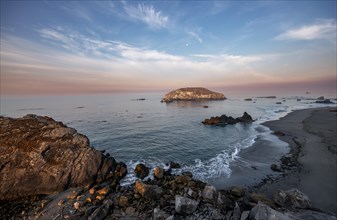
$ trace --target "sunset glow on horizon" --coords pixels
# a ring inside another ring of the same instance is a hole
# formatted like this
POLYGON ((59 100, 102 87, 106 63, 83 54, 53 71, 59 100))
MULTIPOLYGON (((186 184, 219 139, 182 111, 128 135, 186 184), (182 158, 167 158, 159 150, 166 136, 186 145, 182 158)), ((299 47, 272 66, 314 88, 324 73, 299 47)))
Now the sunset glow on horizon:
POLYGON ((32 1, 1 1, 1 95, 49 94, 78 94, 85 93, 166 91, 183 87, 200 86, 225 91, 231 90, 244 92, 257 91, 277 91, 286 90, 290 92, 319 91, 332 93, 336 92, 336 1, 265 1, 258 2, 246 1, 190 1, 186 2, 136 1, 90 1, 78 2, 32 1))

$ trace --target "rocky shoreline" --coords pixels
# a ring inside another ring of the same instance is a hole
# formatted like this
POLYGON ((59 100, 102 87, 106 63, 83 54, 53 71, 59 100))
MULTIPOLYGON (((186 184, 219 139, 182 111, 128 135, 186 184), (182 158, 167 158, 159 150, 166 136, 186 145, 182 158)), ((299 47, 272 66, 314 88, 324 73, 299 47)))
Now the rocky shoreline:
MULTIPOLYGON (((236 219, 240 220, 255 219, 308 219, 335 219, 337 217, 314 208, 310 200, 307 196, 296 189, 285 190, 277 192, 272 198, 260 193, 259 190, 267 181, 263 181, 258 185, 247 188, 229 187, 225 190, 216 188, 201 181, 194 179, 192 173, 186 172, 179 175, 173 175, 172 170, 179 165, 173 162, 169 169, 165 170, 160 167, 154 169, 153 176, 149 177, 149 168, 141 164, 134 171, 139 179, 133 184, 126 186, 122 186, 118 183, 126 174, 126 166, 122 162, 118 163, 109 155, 98 151, 89 146, 89 141, 78 144, 73 138, 79 135, 76 131, 47 117, 29 115, 20 119, 0 118, 1 138, 15 136, 14 131, 23 131, 23 124, 27 125, 25 139, 39 147, 31 149, 43 157, 30 157, 44 161, 43 167, 37 163, 33 163, 31 172, 40 167, 42 170, 50 164, 54 166, 58 163, 43 156, 47 151, 39 151, 42 141, 35 137, 41 137, 47 132, 49 136, 42 138, 44 142, 50 143, 50 150, 66 146, 73 151, 84 148, 89 152, 94 151, 97 158, 101 158, 100 166, 107 164, 105 169, 100 168, 95 170, 98 174, 104 170, 109 170, 103 175, 95 175, 88 181, 86 177, 79 183, 58 187, 59 181, 47 182, 50 187, 48 191, 40 189, 33 190, 30 198, 24 193, 17 197, 9 196, 10 191, 1 189, 2 195, 0 205, 0 219, 158 219, 236 219), (59 130, 63 128, 68 132, 60 132, 55 134, 54 129, 59 130), (27 124, 22 122, 28 120, 27 124)), ((301 143, 297 147, 293 147, 290 153, 282 157, 280 166, 275 164, 275 171, 280 173, 279 178, 286 176, 290 172, 297 172, 301 167, 298 161, 299 154, 301 150, 301 143)), ((10 158, 5 148, 18 146, 22 146, 23 139, 7 138, 1 140, 1 158, 10 158)), ((8 176, 10 170, 5 167, 9 164, 17 165, 12 162, 5 163, 1 161, 0 178, 2 184, 9 180, 8 176)), ((87 167, 92 168, 92 163, 86 163, 92 159, 87 157, 87 161, 72 165, 64 159, 62 163, 73 166, 80 164, 80 171, 85 173, 87 167)), ((289 135, 282 132, 275 132, 276 135, 285 136, 289 135)), ((76 177, 77 173, 73 173, 71 177, 76 177)), ((40 185, 33 185, 30 187, 40 187, 40 185)), ((268 179, 269 182, 276 179, 268 179)), ((70 183, 77 178, 71 179, 70 183)))

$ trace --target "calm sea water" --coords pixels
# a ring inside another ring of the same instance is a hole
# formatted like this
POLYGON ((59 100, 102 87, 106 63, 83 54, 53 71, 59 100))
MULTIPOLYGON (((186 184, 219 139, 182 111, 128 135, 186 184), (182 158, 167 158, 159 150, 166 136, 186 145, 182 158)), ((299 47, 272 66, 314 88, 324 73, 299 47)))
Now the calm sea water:
MULTIPOLYGON (((164 167, 170 161, 179 162, 183 167, 176 172, 191 171, 195 177, 204 180, 219 177, 230 177, 231 170, 229 165, 234 162, 239 151, 252 145, 259 136, 269 137, 276 144, 280 144, 278 139, 270 135, 270 130, 259 124, 266 121, 277 119, 296 109, 326 106, 321 104, 315 104, 313 100, 309 100, 302 97, 301 101, 297 101, 297 97, 279 97, 272 99, 253 98, 253 101, 243 101, 249 96, 230 96, 226 101, 180 102, 167 103, 160 103, 163 94, 125 94, 74 96, 7 97, 1 97, 1 115, 13 117, 20 117, 27 114, 47 115, 74 128, 79 132, 89 137, 92 146, 100 150, 105 150, 113 156, 116 160, 125 162, 131 171, 138 162, 144 163, 152 168, 157 165, 164 167), (215 127, 203 125, 201 121, 212 116, 217 116, 224 114, 235 117, 242 116, 245 110, 257 121, 251 124, 242 124, 230 125, 223 127, 215 127), (136 100, 144 97, 144 101, 136 100), (283 104, 275 104, 279 101, 283 104), (203 108, 206 104, 209 108, 203 108)), ((134 177, 130 171, 124 182, 132 181, 134 177)))

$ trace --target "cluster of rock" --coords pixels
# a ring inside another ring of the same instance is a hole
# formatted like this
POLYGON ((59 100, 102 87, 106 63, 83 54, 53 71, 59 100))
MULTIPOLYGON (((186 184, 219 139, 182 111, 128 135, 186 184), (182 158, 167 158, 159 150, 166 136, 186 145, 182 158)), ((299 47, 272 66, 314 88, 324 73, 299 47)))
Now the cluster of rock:
MULTIPOLYGON (((184 219, 227 219, 246 220, 291 219, 303 219, 310 216, 320 216, 315 219, 334 219, 334 217, 319 212, 315 212, 305 209, 311 209, 311 203, 307 196, 296 189, 285 191, 279 191, 272 200, 261 194, 251 192, 239 187, 233 187, 227 190, 218 190, 213 186, 192 178, 192 173, 186 172, 176 176, 171 174, 169 170, 164 170, 159 167, 155 167, 152 179, 144 181, 138 179, 135 183, 128 186, 119 186, 118 181, 110 180, 103 183, 92 186, 74 190, 63 196, 53 200, 49 199, 44 199, 34 217, 41 219, 54 219, 61 216, 67 219, 146 219, 161 220, 184 219)), ((139 169, 134 172, 138 173, 139 169)))
POLYGON ((319 96, 321 97, 318 97, 316 101, 315 102, 315 103, 322 104, 333 104, 333 102, 329 99, 325 99, 325 97, 323 96, 319 96))
POLYGON ((162 102, 169 102, 183 100, 193 101, 198 100, 225 100, 226 98, 224 94, 211 91, 205 88, 199 87, 191 87, 187 88, 183 88, 172 91, 166 94, 162 100, 162 102))
MULTIPOLYGON (((172 169, 179 168, 180 164, 171 162, 168 171, 156 166, 153 171, 153 176, 149 178, 150 169, 143 164, 138 164, 134 170, 135 174, 139 179, 133 184, 121 186, 120 181, 127 173, 126 164, 118 163, 109 155, 104 155, 90 146, 87 138, 61 123, 50 118, 33 115, 29 115, 17 119, 0 117, 0 160, 1 200, 12 199, 32 195, 48 195, 39 199, 34 209, 28 205, 24 211, 20 210, 19 214, 4 210, 11 215, 0 213, 0 218, 7 219, 88 219, 92 220, 113 219, 148 219, 161 220, 184 219, 232 219, 236 220, 289 219, 336 219, 335 217, 320 212, 312 211, 310 200, 303 194, 297 190, 281 191, 271 200, 265 196, 239 187, 233 187, 227 190, 217 190, 215 187, 193 178, 192 173, 184 172, 180 175, 171 174, 172 169)), ((243 121, 252 119, 244 113, 243 121)), ((3 200, 0 204, 7 204, 3 200)))
POLYGON ((121 172, 120 167, 126 167, 121 163, 117 163, 111 155, 106 155, 90 146, 88 138, 83 135, 78 133, 75 129, 67 127, 63 123, 54 121, 52 118, 33 115, 28 115, 17 119, 5 117, 0 117, 0 180, 1 184, 0 191, 0 197, 2 200, 11 199, 35 195, 47 195, 54 193, 61 192, 68 188, 87 185, 102 181, 114 177, 122 178, 126 173, 121 172))
POLYGON ((214 125, 221 126, 229 124, 235 124, 241 122, 245 123, 252 122, 254 121, 250 115, 246 112, 245 111, 242 117, 234 118, 230 116, 225 115, 225 114, 220 116, 212 117, 208 119, 205 119, 205 120, 201 122, 206 125, 214 125))

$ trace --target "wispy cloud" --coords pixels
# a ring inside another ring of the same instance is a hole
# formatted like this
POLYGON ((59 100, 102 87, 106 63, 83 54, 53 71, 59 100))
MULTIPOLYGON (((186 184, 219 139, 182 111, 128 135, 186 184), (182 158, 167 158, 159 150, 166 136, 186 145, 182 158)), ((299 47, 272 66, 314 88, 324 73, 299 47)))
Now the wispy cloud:
POLYGON ((191 56, 201 58, 208 60, 210 62, 222 62, 238 65, 246 65, 252 63, 259 62, 265 60, 262 56, 248 56, 238 55, 220 54, 216 55, 210 54, 195 54, 191 56))
POLYGON ((148 25, 149 27, 154 28, 162 28, 167 27, 168 21, 169 21, 169 17, 165 15, 163 15, 161 11, 157 11, 152 5, 148 6, 144 4, 139 4, 136 6, 130 5, 125 2, 124 3, 124 9, 127 14, 133 19, 137 21, 140 21, 148 25))
POLYGON ((291 29, 275 37, 276 40, 329 40, 336 40, 336 21, 331 19, 326 20, 325 18, 324 20, 320 20, 315 23, 310 25, 306 25, 295 29, 291 29))
POLYGON ((193 31, 187 31, 187 35, 188 34, 194 38, 201 43, 204 41, 202 39, 199 35, 199 34, 193 31))
POLYGON ((135 61, 164 61, 162 60, 171 61, 180 61, 184 58, 179 56, 169 54, 165 52, 132 46, 124 42, 116 41, 105 41, 82 35, 75 32, 63 29, 64 28, 46 28, 38 30, 41 36, 45 39, 51 40, 52 43, 57 43, 62 47, 71 51, 78 54, 91 55, 96 57, 105 58, 110 58, 117 57, 135 61))

